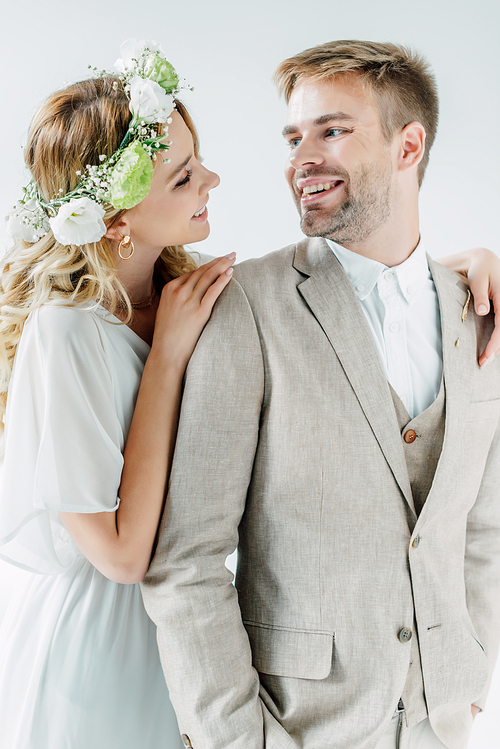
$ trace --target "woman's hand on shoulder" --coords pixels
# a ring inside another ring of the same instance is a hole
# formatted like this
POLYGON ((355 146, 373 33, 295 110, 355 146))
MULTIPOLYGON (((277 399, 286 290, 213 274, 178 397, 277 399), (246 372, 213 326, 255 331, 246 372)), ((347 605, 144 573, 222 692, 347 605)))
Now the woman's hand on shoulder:
POLYGON ((236 256, 234 252, 224 257, 217 258, 167 283, 163 289, 156 317, 152 351, 160 355, 165 362, 183 370, 186 366, 204 327, 210 317, 214 304, 231 279, 236 256))
POLYGON ((468 281, 474 300, 474 307, 477 314, 483 316, 490 312, 490 299, 492 303, 495 315, 495 327, 489 342, 479 358, 479 365, 483 366, 500 354, 500 260, 496 254, 484 248, 477 248, 440 259, 439 260, 442 264, 466 277, 468 281))
POLYGON ((490 299, 493 306, 495 317, 495 326, 489 342, 479 358, 479 365, 482 366, 492 360, 500 354, 500 260, 496 254, 484 248, 479 248, 471 252, 471 261, 467 274, 468 280, 474 300, 475 313, 484 316, 490 311, 490 299))

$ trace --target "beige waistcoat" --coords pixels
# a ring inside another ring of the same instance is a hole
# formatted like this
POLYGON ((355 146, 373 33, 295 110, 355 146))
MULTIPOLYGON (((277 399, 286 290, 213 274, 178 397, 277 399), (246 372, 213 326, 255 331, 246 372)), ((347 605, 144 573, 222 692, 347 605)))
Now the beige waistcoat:
MULTIPOLYGON (((394 389, 390 387, 399 425, 416 513, 420 514, 432 484, 443 444, 445 421, 445 400, 443 380, 437 399, 423 412, 412 419, 394 389), (409 439, 414 441, 405 441, 405 434, 410 433, 409 439), (417 437, 413 439, 412 431, 416 433, 417 437)), ((417 628, 414 620, 409 669, 407 679, 402 694, 407 725, 411 726, 427 717, 427 713, 421 667, 417 628)))

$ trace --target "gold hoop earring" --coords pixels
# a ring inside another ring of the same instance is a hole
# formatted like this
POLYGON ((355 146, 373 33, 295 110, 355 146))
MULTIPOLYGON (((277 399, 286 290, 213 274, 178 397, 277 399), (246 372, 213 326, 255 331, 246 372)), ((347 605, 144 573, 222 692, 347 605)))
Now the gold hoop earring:
POLYGON ((134 252, 134 245, 129 235, 127 235, 120 241, 118 249, 118 253, 121 259, 126 260, 130 259, 134 252), (130 253, 125 256, 122 253, 122 249, 129 250, 130 248, 130 253))

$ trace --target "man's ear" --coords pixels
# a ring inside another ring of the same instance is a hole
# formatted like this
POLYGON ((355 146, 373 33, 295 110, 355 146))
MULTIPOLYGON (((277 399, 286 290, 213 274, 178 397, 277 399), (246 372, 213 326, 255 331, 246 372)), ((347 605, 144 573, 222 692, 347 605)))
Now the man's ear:
POLYGON ((399 135, 399 153, 398 166, 401 171, 417 166, 423 158, 425 151, 425 143, 426 133, 422 124, 418 122, 412 122, 405 126, 399 135))
POLYGON ((108 227, 106 232, 104 236, 113 241, 120 242, 125 236, 130 235, 130 230, 129 223, 126 218, 126 215, 124 214, 113 221, 108 227))

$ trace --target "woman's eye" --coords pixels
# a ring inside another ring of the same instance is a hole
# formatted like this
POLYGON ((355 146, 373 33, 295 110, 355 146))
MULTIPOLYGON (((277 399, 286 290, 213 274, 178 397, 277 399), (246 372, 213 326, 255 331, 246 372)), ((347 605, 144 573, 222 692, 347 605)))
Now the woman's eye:
POLYGON ((180 187, 186 184, 190 181, 192 174, 192 169, 188 168, 187 167, 186 172, 187 172, 185 177, 176 184, 175 187, 180 187))

